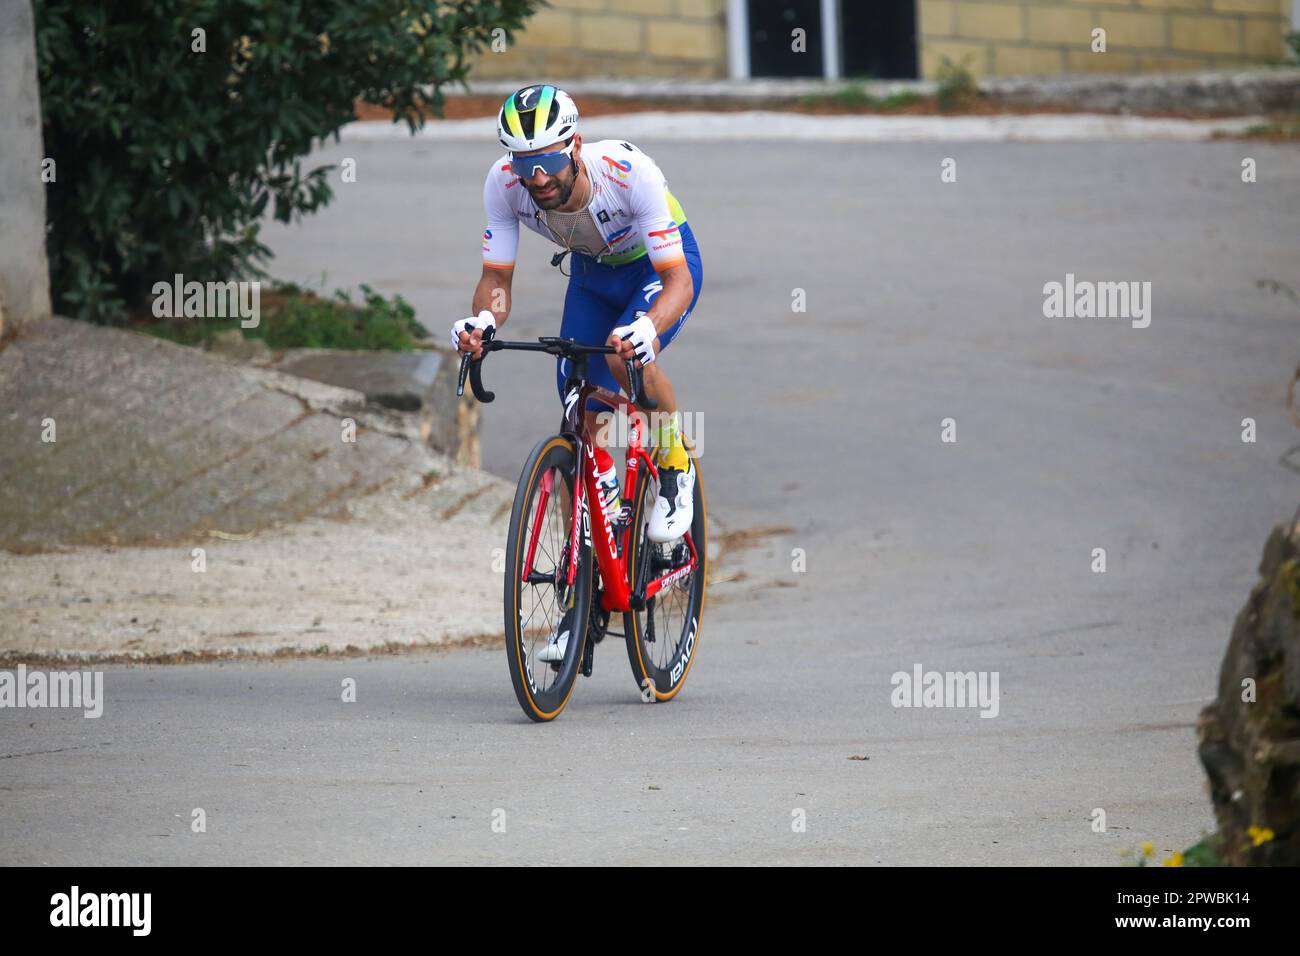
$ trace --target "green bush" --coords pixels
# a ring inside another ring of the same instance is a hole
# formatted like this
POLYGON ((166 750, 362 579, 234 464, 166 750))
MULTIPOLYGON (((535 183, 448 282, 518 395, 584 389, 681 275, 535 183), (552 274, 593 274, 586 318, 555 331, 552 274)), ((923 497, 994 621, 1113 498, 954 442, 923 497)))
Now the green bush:
POLYGON ((936 96, 939 109, 945 112, 960 108, 978 96, 978 89, 975 81, 966 64, 966 58, 959 64, 954 64, 948 57, 943 57, 936 74, 937 84, 936 96))
POLYGON ((143 0, 137 3, 105 3, 100 0, 35 0, 36 40, 46 156, 55 160, 56 180, 47 185, 48 252, 55 309, 100 322, 122 322, 128 309, 146 303, 153 283, 177 273, 201 282, 260 276, 269 251, 258 239, 259 220, 268 208, 279 222, 295 221, 329 201, 328 165, 304 170, 302 161, 317 140, 333 135, 354 116, 355 100, 384 104, 413 129, 422 125, 424 110, 441 113, 443 85, 465 80, 469 56, 491 43, 498 26, 508 41, 541 0, 143 0))
POLYGON ((302 347, 359 350, 411 350, 416 338, 427 338, 428 331, 416 321, 414 309, 399 294, 388 300, 367 285, 361 284, 362 305, 354 305, 348 292, 337 289, 331 298, 320 297, 293 284, 275 284, 261 296, 260 322, 255 328, 242 329, 239 318, 204 319, 182 318, 136 322, 133 327, 137 330, 186 345, 204 345, 220 332, 232 329, 239 330, 247 338, 260 338, 273 350, 302 347))
POLYGON ((305 295, 294 287, 284 287, 285 297, 279 306, 272 309, 252 334, 263 339, 272 350, 297 347, 344 349, 379 349, 410 350, 414 338, 428 334, 415 320, 414 310, 399 294, 390 302, 363 283, 361 290, 364 304, 360 308, 352 306, 348 292, 337 291, 333 299, 323 299, 305 295))

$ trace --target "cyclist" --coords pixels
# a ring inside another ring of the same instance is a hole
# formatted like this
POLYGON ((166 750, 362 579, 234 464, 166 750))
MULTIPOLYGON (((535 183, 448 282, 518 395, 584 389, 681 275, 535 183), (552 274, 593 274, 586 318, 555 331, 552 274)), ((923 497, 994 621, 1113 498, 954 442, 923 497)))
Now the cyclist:
MULTIPOLYGON (((483 191, 487 225, 482 238, 482 272, 472 299, 472 316, 454 323, 451 336, 456 349, 480 357, 483 330, 503 326, 510 312, 510 294, 521 223, 563 248, 551 260, 556 267, 573 254, 559 335, 584 344, 615 346, 620 351, 590 365, 589 380, 612 391, 629 388, 623 361, 634 360, 644 368, 644 387, 660 407, 651 436, 656 444, 660 486, 646 535, 654 542, 669 542, 681 537, 692 523, 694 468, 683 444, 675 390, 656 357, 676 338, 697 302, 703 278, 700 253, 683 211, 655 162, 631 143, 612 139, 583 144, 576 105, 565 91, 546 84, 522 88, 505 100, 497 116, 497 136, 509 152, 492 162, 483 191)), ((593 449, 602 484, 614 478, 614 462, 605 447, 593 449)), ((592 399, 585 410, 592 433, 603 439, 595 417, 609 406, 592 399)), ((557 387, 562 395, 567 372, 567 359, 557 363, 557 387)))

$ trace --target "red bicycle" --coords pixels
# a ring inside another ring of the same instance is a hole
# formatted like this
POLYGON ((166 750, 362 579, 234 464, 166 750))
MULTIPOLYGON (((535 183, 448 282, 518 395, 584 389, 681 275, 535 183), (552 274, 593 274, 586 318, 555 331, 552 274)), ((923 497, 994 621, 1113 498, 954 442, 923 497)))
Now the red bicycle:
POLYGON ((624 398, 587 381, 588 357, 616 352, 611 346, 590 346, 554 336, 532 342, 511 342, 494 339, 487 329, 479 359, 463 355, 457 393, 462 395, 467 371, 475 398, 486 404, 495 398, 482 384, 482 364, 488 353, 503 350, 536 351, 570 360, 564 391, 564 416, 559 433, 538 442, 523 467, 511 514, 506 552, 504 594, 506 647, 511 678, 519 704, 527 716, 538 723, 554 719, 566 706, 578 675, 591 676, 595 646, 608 635, 625 638, 630 666, 644 702, 668 701, 679 693, 693 665, 705 595, 707 564, 707 520, 704 490, 696 459, 693 526, 681 539, 663 544, 650 541, 645 531, 658 493, 658 473, 651 454, 641 443, 644 423, 635 406, 653 412, 657 404, 644 393, 641 369, 627 361, 630 397, 624 398), (600 505, 592 441, 583 412, 590 397, 628 415, 628 438, 620 509, 612 519, 600 505), (564 635, 562 660, 541 660, 538 655, 564 635), (614 612, 623 613, 623 633, 608 630, 614 612))

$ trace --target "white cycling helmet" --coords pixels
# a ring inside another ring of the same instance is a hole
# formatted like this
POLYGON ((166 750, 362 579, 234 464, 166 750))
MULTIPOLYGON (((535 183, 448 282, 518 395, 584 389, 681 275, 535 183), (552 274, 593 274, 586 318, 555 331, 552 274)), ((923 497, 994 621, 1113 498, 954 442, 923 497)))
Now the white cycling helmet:
POLYGON ((497 131, 500 142, 510 151, 531 151, 568 138, 576 131, 579 111, 568 93, 552 85, 536 85, 521 89, 507 98, 499 111, 497 119, 497 131))

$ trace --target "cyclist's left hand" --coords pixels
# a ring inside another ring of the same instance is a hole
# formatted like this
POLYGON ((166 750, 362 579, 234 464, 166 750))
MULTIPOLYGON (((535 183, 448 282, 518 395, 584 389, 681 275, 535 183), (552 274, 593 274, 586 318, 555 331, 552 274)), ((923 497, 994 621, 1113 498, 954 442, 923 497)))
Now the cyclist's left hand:
POLYGON ((638 364, 643 366, 655 361, 654 344, 658 333, 653 323, 645 312, 637 312, 635 321, 630 325, 613 328, 607 344, 617 348, 619 357, 625 361, 637 360, 638 364))

